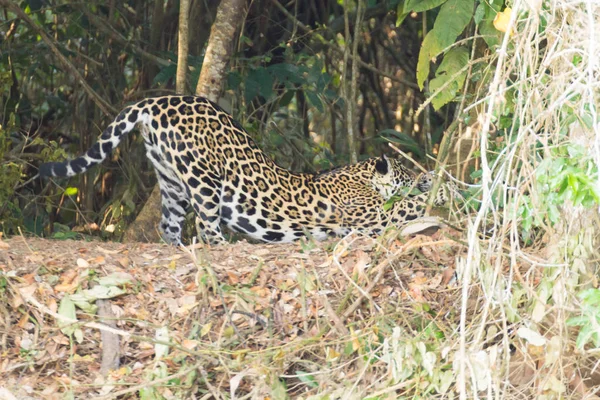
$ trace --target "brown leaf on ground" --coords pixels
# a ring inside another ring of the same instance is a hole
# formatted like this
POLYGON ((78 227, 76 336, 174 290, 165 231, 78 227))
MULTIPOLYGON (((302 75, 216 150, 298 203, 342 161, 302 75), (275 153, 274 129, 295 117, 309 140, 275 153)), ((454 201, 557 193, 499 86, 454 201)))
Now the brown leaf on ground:
MULTIPOLYGON (((455 292, 437 293, 443 275, 440 269, 414 259, 423 258, 423 248, 436 239, 424 236, 405 242, 398 240, 385 246, 371 238, 352 238, 320 244, 309 251, 298 243, 277 245, 256 245, 243 242, 195 249, 192 254, 168 245, 137 243, 127 244, 14 238, 4 241, 6 250, 0 252, 0 265, 15 274, 7 293, 7 309, 14 310, 27 307, 29 313, 12 313, 6 327, 7 340, 19 345, 1 357, 0 368, 6 372, 4 383, 19 398, 27 395, 23 390, 22 365, 29 365, 34 374, 28 374, 27 384, 38 394, 45 390, 50 398, 64 397, 65 390, 72 390, 75 398, 91 398, 100 392, 109 394, 146 381, 156 367, 156 332, 163 328, 172 345, 161 362, 166 374, 174 374, 199 361, 215 387, 228 392, 228 384, 240 371, 237 367, 250 365, 259 372, 245 375, 238 385, 237 392, 252 390, 253 385, 264 385, 264 371, 275 371, 283 375, 295 374, 296 360, 319 354, 323 362, 336 362, 363 350, 362 338, 366 334, 376 337, 376 320, 389 317, 397 324, 398 309, 406 309, 406 300, 424 302, 443 296, 455 296, 455 292), (102 359, 97 315, 91 310, 80 308, 79 288, 92 288, 97 279, 118 272, 131 274, 131 282, 117 287, 125 293, 106 300, 115 323, 111 328, 120 339, 119 349, 109 352, 120 356, 121 368, 108 372, 107 381, 96 381, 102 359), (84 341, 76 344, 61 332, 55 315, 66 292, 77 303, 76 314, 84 341), (39 361, 26 361, 22 345, 39 355, 39 361), (27 299, 34 299, 47 309, 32 306, 27 299), (352 327, 347 337, 343 337, 346 326, 352 327), (303 352, 306 343, 313 343, 303 352)), ((460 246, 430 246, 427 253, 437 260, 452 260, 460 246)), ((448 297, 438 314, 448 313, 456 302, 448 297)), ((164 382, 158 392, 169 389, 164 382)))

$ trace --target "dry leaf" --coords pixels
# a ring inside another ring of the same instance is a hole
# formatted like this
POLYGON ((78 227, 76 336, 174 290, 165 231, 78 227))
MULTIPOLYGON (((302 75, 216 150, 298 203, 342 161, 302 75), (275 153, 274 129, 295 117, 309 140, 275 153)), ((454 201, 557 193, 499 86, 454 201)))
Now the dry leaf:
POLYGON ((78 274, 79 273, 75 270, 66 270, 63 274, 62 273, 60 278, 61 284, 68 284, 74 281, 78 274))
POLYGON ((512 10, 510 7, 506 7, 504 11, 497 13, 497 14, 493 22, 494 27, 499 31, 504 33, 507 32, 508 27, 511 17, 512 10))
POLYGON ((96 249, 106 254, 108 254, 113 255, 118 254, 122 252, 122 250, 110 250, 103 248, 100 246, 96 246, 96 249))
POLYGON ((187 349, 190 350, 192 350, 197 347, 199 343, 195 340, 185 339, 182 342, 182 346, 187 349))
POLYGON ((230 271, 227 271, 228 279, 229 277, 230 284, 237 284, 239 283, 239 279, 238 275, 230 271))
POLYGON ((89 263, 96 264, 103 264, 105 262, 105 258, 102 256, 98 256, 94 258, 90 260, 89 259, 89 263))
POLYGON ((89 268, 89 263, 85 260, 81 258, 78 258, 76 263, 79 268, 89 268))

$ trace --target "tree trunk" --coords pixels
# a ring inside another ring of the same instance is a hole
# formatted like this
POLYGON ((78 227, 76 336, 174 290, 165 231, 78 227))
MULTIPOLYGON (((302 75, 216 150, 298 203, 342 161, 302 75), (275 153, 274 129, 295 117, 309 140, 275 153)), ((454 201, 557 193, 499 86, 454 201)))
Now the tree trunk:
POLYGON ((179 24, 178 47, 178 60, 176 78, 176 92, 183 95, 186 91, 186 84, 188 49, 188 44, 189 42, 188 37, 189 31, 188 27, 189 11, 189 0, 180 0, 179 24))
MULTIPOLYGON (((217 101, 222 90, 227 65, 230 59, 235 41, 235 34, 238 28, 242 25, 245 7, 245 0, 222 0, 218 8, 216 18, 211 31, 201 73, 196 90, 196 94, 217 101)), ((161 197, 159 188, 156 184, 149 198, 134 222, 130 224, 125 232, 123 242, 144 241, 160 241, 157 228, 161 215, 161 197)), ((178 66, 177 82, 179 94, 179 64, 178 66)), ((182 60, 180 54, 178 60, 182 60)))
POLYGON ((231 56, 233 50, 234 38, 236 31, 241 24, 245 9, 245 0, 222 0, 218 8, 216 18, 211 30, 210 36, 204 59, 203 66, 196 89, 196 95, 203 96, 213 101, 217 101, 222 89, 225 76, 225 70, 231 56))

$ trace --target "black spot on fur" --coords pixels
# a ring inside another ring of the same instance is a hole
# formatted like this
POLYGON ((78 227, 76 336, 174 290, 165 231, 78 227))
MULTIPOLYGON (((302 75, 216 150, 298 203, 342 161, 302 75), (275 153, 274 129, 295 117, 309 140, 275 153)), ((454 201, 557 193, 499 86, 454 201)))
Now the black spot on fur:
POLYGON ((111 142, 106 142, 102 143, 102 150, 105 155, 107 155, 112 151, 113 147, 111 142))
POLYGON ((97 160, 101 160, 102 158, 100 150, 100 143, 96 143, 88 150, 87 155, 91 158, 97 160))
POLYGON ((277 232, 269 231, 264 235, 263 236, 263 240, 270 242, 276 242, 280 241, 284 238, 285 234, 280 232, 277 232))
POLYGON ((209 188, 204 187, 200 189, 200 194, 204 196, 211 196, 213 195, 213 191, 209 188))
POLYGON ((196 188, 200 185, 200 183, 196 178, 192 177, 191 176, 188 180, 188 185, 195 189, 196 188))
POLYGON ((222 206, 220 211, 221 213, 221 217, 225 220, 231 220, 232 216, 232 209, 226 206, 222 206))
POLYGON ((139 110, 135 109, 129 114, 128 120, 132 123, 136 123, 137 121, 138 115, 138 111, 139 110))
POLYGON ((70 165, 73 171, 73 172, 77 174, 82 172, 87 168, 88 164, 85 158, 79 157, 70 162, 70 165))
POLYGON ((256 227, 252 225, 248 219, 244 217, 239 217, 237 223, 242 229, 249 233, 253 233, 257 231, 256 227))
POLYGON ((376 171, 384 175, 388 173, 388 164, 387 159, 383 156, 377 160, 375 164, 376 171))

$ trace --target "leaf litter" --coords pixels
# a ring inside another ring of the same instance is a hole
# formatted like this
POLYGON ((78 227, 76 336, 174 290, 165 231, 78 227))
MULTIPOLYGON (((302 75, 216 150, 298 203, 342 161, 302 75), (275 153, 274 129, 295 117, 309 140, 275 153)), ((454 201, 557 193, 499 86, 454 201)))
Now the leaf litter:
POLYGON ((66 393, 72 398, 202 398, 247 396, 251 398, 277 398, 277 393, 306 397, 329 391, 334 399, 358 378, 374 382, 385 380, 386 368, 370 369, 385 376, 371 377, 361 375, 366 343, 377 343, 397 325, 413 330, 415 319, 435 319, 454 314, 459 292, 447 284, 454 271, 456 255, 465 251, 460 244, 446 238, 454 233, 447 228, 432 235, 399 239, 350 236, 338 241, 267 245, 242 242, 206 248, 199 246, 185 250, 161 244, 125 244, 97 242, 61 241, 16 237, 0 243, 0 312, 1 333, 0 344, 0 385, 18 398, 64 399, 66 393), (101 373, 102 357, 107 357, 101 332, 118 336, 115 352, 120 365, 105 376, 101 373), (108 316, 97 316, 97 300, 107 301, 111 324, 101 324, 108 316))

